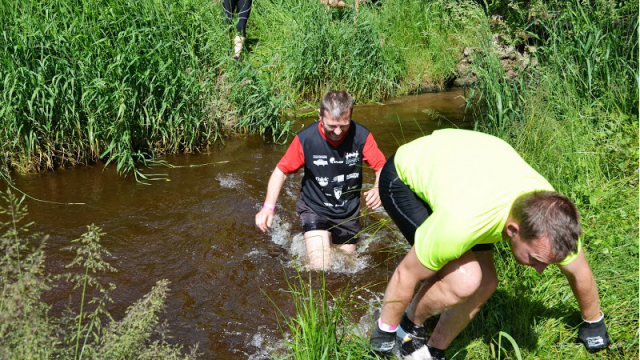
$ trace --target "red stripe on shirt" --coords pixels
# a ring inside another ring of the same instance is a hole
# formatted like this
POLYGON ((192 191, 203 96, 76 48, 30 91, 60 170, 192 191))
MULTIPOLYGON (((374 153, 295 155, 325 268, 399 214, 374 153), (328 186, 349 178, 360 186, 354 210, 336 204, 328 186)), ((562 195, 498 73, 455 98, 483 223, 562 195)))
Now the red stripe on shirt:
MULTIPOLYGON (((291 174, 296 172, 305 165, 303 148, 297 135, 296 135, 285 154, 281 159, 277 166, 284 174, 291 174)), ((376 172, 384 166, 386 160, 383 154, 379 149, 376 142, 371 133, 369 133, 365 142, 363 150, 363 161, 376 172)), ((334 146, 339 145, 346 137, 346 136, 338 143, 334 142, 327 138, 322 130, 320 122, 319 127, 320 133, 324 139, 334 146)))

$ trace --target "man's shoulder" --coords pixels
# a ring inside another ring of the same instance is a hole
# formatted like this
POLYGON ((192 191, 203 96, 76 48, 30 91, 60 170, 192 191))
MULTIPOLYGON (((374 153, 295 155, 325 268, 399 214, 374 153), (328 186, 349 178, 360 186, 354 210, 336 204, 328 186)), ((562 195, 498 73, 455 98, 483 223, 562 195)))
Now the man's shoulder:
POLYGON ((351 130, 352 139, 359 139, 360 142, 365 142, 368 137, 371 133, 368 129, 368 128, 361 124, 352 120, 352 132, 351 130))
POLYGON ((320 135, 319 128, 319 121, 317 121, 307 126, 301 130, 297 132, 298 137, 303 137, 313 135, 315 134, 320 135))
POLYGON ((363 130, 361 131, 366 131, 368 133, 370 132, 366 126, 362 125, 362 124, 352 120, 351 122, 353 127, 359 129, 363 130))

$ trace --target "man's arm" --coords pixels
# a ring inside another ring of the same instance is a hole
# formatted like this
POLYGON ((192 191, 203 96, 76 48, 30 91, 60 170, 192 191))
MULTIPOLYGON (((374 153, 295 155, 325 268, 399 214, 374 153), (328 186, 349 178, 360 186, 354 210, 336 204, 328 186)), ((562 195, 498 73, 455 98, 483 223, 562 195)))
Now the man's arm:
POLYGON ((567 265, 558 266, 567 279, 579 306, 582 316, 585 321, 589 321, 598 320, 601 316, 598 291, 595 280, 584 253, 582 249, 576 259, 567 265))
POLYGON ((381 206, 381 201, 379 197, 379 179, 381 171, 386 161, 385 157, 378 147, 376 142, 371 133, 369 133, 365 142, 363 150, 363 159, 367 165, 374 169, 376 178, 373 189, 364 192, 366 206, 373 210, 381 206))
MULTIPOLYGON (((267 194, 265 200, 265 204, 275 205, 277 201, 280 192, 286 180, 286 174, 276 167, 273 172, 268 183, 267 194)), ((256 215, 255 220, 256 224, 261 231, 265 232, 272 225, 274 213, 274 209, 263 207, 256 215)))
POLYGON ((369 190, 364 192, 366 204, 371 210, 375 210, 377 208, 381 205, 381 201, 379 195, 379 180, 380 174, 382 169, 375 172, 376 179, 373 188, 369 190))
POLYGON ((611 343, 604 320, 604 314, 600 310, 598 291, 594 277, 582 249, 577 258, 567 265, 559 265, 561 270, 568 280, 575 297, 578 303, 584 321, 580 326, 578 337, 588 351, 592 353, 607 349, 611 343))

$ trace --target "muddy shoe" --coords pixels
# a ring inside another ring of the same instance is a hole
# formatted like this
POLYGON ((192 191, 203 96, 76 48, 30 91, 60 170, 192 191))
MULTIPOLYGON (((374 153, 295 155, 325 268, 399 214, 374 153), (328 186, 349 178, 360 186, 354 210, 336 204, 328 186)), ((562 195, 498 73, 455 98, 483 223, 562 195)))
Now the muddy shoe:
POLYGON ((379 327, 377 323, 373 329, 370 341, 371 349, 371 354, 381 359, 389 358, 393 358, 393 352, 396 341, 396 332, 388 332, 382 331, 379 327))
POLYGON ((405 312, 396 333, 396 340, 400 355, 405 356, 410 355, 422 348, 427 348, 425 347, 427 340, 426 331, 422 325, 416 325, 409 319, 405 312))

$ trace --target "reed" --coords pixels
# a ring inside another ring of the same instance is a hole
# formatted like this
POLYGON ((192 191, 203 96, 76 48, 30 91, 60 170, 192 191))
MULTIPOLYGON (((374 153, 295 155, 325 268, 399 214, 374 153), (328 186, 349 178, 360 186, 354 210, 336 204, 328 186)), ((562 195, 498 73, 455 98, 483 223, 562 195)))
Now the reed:
POLYGON ((163 311, 169 283, 165 280, 158 281, 149 293, 129 308, 122 319, 114 319, 107 310, 107 305, 111 302, 110 295, 116 288, 111 284, 102 284, 98 279, 99 274, 115 270, 104 258, 110 254, 100 245, 100 238, 105 235, 98 227, 91 225, 79 239, 73 240, 69 250, 75 253, 74 260, 67 266, 72 272, 58 277, 53 277, 46 271, 44 249, 46 238, 29 232, 30 223, 25 222, 27 210, 20 200, 10 192, 0 194, 3 202, 0 208, 2 234, 0 236, 0 271, 3 281, 0 296, 0 359, 22 360, 58 358, 63 359, 196 359, 196 348, 185 352, 181 346, 168 344, 162 334, 158 314, 163 311), (50 315, 51 306, 42 299, 43 293, 57 286, 65 286, 69 284, 74 286, 70 293, 72 300, 66 312, 59 316, 50 315))
POLYGON ((354 306, 361 307, 361 305, 353 303, 352 297, 355 292, 347 286, 338 295, 334 296, 327 290, 324 272, 318 272, 315 280, 310 272, 306 281, 298 271, 297 278, 291 281, 287 277, 288 291, 295 306, 296 315, 288 316, 276 307, 286 345, 286 352, 282 354, 273 354, 272 359, 297 359, 301 360, 322 359, 363 359, 376 358, 368 354, 367 341, 357 331, 347 309, 354 306))
MULTIPOLYGON (((638 190, 638 91, 637 87, 638 33, 637 4, 625 3, 614 4, 606 1, 564 2, 549 1, 544 3, 549 18, 533 19, 527 29, 537 44, 538 65, 523 72, 514 80, 507 79, 496 67, 495 55, 488 52, 482 64, 495 64, 479 71, 480 82, 471 99, 478 110, 478 129, 500 136, 512 144, 533 167, 546 177, 557 190, 573 199, 581 213, 584 247, 597 280, 610 334, 615 345, 603 357, 611 359, 623 359, 637 356, 638 347, 636 319, 638 314, 638 257, 637 244, 638 190)), ((497 263, 498 273, 503 275, 498 292, 460 340, 468 342, 481 334, 486 323, 504 324, 499 328, 517 339, 522 353, 536 352, 536 357, 544 359, 589 357, 574 342, 579 322, 576 306, 565 280, 557 269, 548 269, 542 277, 511 262, 506 246, 504 259, 497 263), (515 316, 521 321, 510 323, 500 320, 515 316), (519 300, 519 294, 526 294, 529 300, 519 300)))
POLYGON ((207 1, 191 0, 165 2, 116 0, 100 1, 57 0, 48 2, 4 0, 0 20, 4 34, 0 39, 0 116, 3 128, 0 141, 6 164, 21 169, 50 169, 65 164, 86 163, 100 158, 115 164, 121 173, 136 172, 136 163, 142 163, 160 153, 193 150, 204 145, 216 128, 216 121, 208 121, 201 112, 211 93, 210 83, 215 76, 212 60, 223 56, 222 34, 224 30, 217 7, 207 1))

